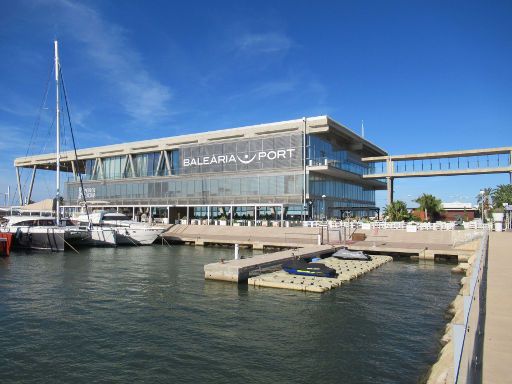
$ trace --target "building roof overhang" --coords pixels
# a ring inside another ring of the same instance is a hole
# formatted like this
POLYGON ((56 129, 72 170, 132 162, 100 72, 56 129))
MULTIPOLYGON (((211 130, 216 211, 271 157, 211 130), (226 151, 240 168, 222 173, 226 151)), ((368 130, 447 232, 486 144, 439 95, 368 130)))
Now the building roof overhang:
MULTIPOLYGON (((293 120, 221 130, 170 137, 87 148, 77 150, 76 157, 74 151, 61 152, 61 170, 65 172, 72 172, 71 162, 76 160, 81 161, 92 159, 169 150, 191 145, 259 137, 267 135, 285 134, 295 132, 304 133, 304 119, 293 120)), ((306 117, 306 133, 322 135, 337 147, 359 153, 362 156, 387 156, 386 152, 363 138, 351 130, 327 116, 306 117)), ((14 167, 22 167, 52 170, 56 170, 56 153, 15 158, 14 167)))

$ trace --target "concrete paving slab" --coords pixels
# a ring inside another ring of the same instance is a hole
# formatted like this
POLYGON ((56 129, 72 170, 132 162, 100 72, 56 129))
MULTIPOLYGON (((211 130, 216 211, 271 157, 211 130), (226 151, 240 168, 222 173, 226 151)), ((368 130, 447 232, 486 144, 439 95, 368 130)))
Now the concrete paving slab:
POLYGON ((487 291, 486 314, 484 337, 484 345, 482 382, 492 384, 512 383, 512 277, 512 233, 503 232, 499 233, 494 232, 490 234, 487 279, 487 291))

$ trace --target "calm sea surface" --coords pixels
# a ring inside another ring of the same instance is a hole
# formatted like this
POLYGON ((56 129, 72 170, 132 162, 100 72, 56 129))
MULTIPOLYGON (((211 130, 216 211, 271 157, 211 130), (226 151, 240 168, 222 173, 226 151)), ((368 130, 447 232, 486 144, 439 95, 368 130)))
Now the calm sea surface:
POLYGON ((88 249, 75 253, 13 253, 10 258, 0 260, 0 383, 90 383, 94 382, 255 383, 415 383, 436 359, 439 346, 438 340, 445 325, 444 311, 456 295, 459 278, 450 276, 450 265, 393 261, 329 293, 319 294, 260 288, 203 280, 203 264, 233 257, 230 249, 183 246, 153 246, 110 249, 88 249))

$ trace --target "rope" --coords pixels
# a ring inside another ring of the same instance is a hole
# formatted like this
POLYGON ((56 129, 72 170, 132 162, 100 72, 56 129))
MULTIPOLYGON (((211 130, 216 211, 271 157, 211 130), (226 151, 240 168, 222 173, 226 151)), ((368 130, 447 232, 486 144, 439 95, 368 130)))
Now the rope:
POLYGON ((78 160, 76 145, 75 139, 70 116, 69 104, 68 103, 67 94, 61 68, 59 68, 59 73, 61 81, 62 87, 66 108, 67 115, 69 123, 72 140, 75 158, 76 171, 78 172, 80 182, 80 186, 85 207, 87 218, 89 223, 91 223, 88 210, 87 202, 84 189, 82 177, 79 167, 78 160))
POLYGON ((62 237, 58 234, 53 233, 57 236, 63 240, 66 245, 67 245, 74 251, 78 254, 79 254, 81 253, 68 242, 62 237))

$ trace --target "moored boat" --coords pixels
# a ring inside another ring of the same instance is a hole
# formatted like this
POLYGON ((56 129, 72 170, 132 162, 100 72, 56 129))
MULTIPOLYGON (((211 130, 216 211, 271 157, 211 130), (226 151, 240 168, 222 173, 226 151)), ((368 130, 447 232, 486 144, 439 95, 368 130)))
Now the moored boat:
POLYGON ((0 235, 5 235, 10 234, 12 237, 12 248, 17 249, 29 249, 51 251, 64 251, 67 247, 72 248, 82 246, 116 246, 116 234, 114 230, 106 228, 94 228, 64 225, 57 225, 54 217, 44 216, 32 216, 22 215, 20 216, 9 216, 4 218, 8 220, 0 229, 0 235))
POLYGON ((333 257, 344 260, 351 260, 370 261, 372 260, 371 256, 362 252, 363 251, 351 251, 346 248, 341 248, 332 255, 332 257, 333 257))
POLYGON ((0 257, 9 257, 12 244, 12 234, 10 233, 1 233, 0 231, 0 257))
POLYGON ((80 225, 90 223, 92 224, 92 228, 109 229, 115 232, 117 245, 150 245, 169 227, 162 225, 153 225, 146 223, 137 222, 132 220, 124 214, 115 212, 108 212, 103 210, 99 210, 88 214, 81 214, 76 220, 80 225))
POLYGON ((323 277, 336 277, 336 270, 325 265, 320 263, 308 263, 303 260, 290 260, 282 263, 282 269, 287 272, 291 274, 298 275, 310 276, 323 277))

